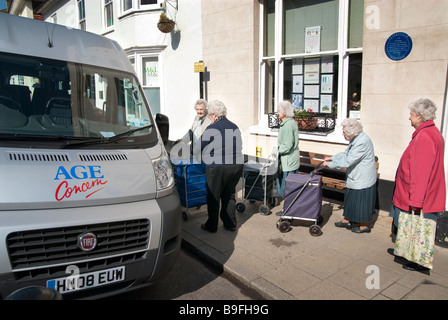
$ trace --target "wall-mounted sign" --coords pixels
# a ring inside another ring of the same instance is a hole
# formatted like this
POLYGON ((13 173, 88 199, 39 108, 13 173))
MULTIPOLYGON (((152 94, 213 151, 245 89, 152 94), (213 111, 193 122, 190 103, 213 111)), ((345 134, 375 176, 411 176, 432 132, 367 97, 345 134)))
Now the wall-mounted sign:
POLYGON ((196 73, 200 72, 204 72, 204 62, 200 61, 201 62, 195 62, 194 65, 194 72, 196 73))
POLYGON ((392 60, 397 61, 405 59, 409 55, 412 50, 413 44, 411 37, 407 34, 402 32, 398 32, 391 35, 386 42, 385 47, 385 52, 388 57, 392 60))

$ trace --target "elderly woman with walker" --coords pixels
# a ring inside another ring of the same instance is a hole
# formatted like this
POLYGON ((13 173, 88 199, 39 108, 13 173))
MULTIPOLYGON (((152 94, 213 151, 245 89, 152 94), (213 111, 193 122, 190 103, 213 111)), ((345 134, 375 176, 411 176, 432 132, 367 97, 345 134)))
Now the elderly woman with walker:
POLYGON ((289 101, 285 100, 279 103, 277 112, 280 123, 280 127, 278 135, 278 145, 279 165, 279 169, 277 181, 277 193, 282 197, 284 190, 286 177, 292 173, 297 173, 300 165, 299 138, 297 123, 293 120, 294 110, 292 105, 289 101))
POLYGON ((363 128, 361 123, 355 119, 347 118, 342 123, 344 137, 349 143, 348 148, 343 152, 337 154, 332 157, 327 157, 323 165, 333 168, 347 168, 346 184, 346 188, 344 196, 344 210, 343 219, 335 224, 335 226, 349 229, 353 232, 358 233, 364 233, 372 231, 369 225, 374 213, 376 201, 376 186, 377 178, 374 149, 372 141, 367 134, 363 132, 363 128))

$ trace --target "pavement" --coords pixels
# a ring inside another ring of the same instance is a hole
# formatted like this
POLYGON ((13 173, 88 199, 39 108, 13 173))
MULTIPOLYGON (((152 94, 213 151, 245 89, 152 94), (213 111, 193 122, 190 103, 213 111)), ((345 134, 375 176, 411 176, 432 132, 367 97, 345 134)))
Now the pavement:
MULTIPOLYGON (((312 236, 309 231, 310 221, 294 220, 290 231, 285 233, 280 232, 276 225, 279 217, 275 214, 283 209, 283 201, 271 209, 271 214, 263 215, 258 212, 262 201, 244 201, 246 208, 244 212, 237 212, 238 225, 235 233, 224 228, 221 221, 217 233, 210 233, 201 229, 200 225, 207 220, 207 208, 204 204, 199 208, 186 208, 187 218, 183 223, 183 246, 189 249, 245 286, 256 291, 264 298, 271 300, 448 300, 448 249, 437 245, 435 251, 434 266, 432 270, 423 272, 409 271, 401 268, 407 261, 389 254, 386 249, 394 247, 390 237, 391 219, 386 211, 377 211, 376 220, 370 233, 357 234, 346 229, 334 227, 334 223, 342 219, 344 203, 324 197, 321 212, 323 219, 321 226, 322 236, 312 236)), ((241 191, 237 195, 237 202, 243 202, 241 191)))

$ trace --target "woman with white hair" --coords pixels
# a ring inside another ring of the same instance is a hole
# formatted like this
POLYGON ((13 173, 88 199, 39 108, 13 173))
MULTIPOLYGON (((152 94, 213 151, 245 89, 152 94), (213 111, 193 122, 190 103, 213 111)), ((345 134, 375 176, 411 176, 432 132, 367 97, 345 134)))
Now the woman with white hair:
POLYGON ((369 224, 374 213, 376 200, 376 185, 377 177, 376 172, 374 148, 371 139, 363 131, 362 124, 355 119, 347 118, 342 123, 344 138, 350 142, 347 149, 343 152, 339 153, 332 157, 326 158, 324 164, 330 168, 347 168, 346 184, 346 188, 344 196, 344 209, 343 220, 334 224, 338 227, 343 227, 349 229, 356 233, 362 233, 371 231, 369 224), (354 228, 354 224, 359 225, 354 228))
MULTIPOLYGON (((413 102, 409 105, 411 126, 415 128, 411 141, 402 156, 396 174, 395 185, 393 197, 393 204, 389 215, 393 217, 392 233, 395 235, 398 227, 398 219, 400 212, 422 214, 427 218, 437 221, 438 213, 445 211, 446 188, 445 184, 444 163, 444 139, 434 122, 437 108, 431 100, 427 99, 420 99, 413 102)), ((403 268, 413 271, 426 269, 424 267, 414 263, 404 264, 403 268)))
POLYGON ((285 100, 279 103, 277 112, 280 123, 280 127, 278 135, 278 153, 280 162, 279 165, 279 174, 277 180, 277 191, 279 195, 283 196, 285 184, 285 180, 288 175, 292 173, 297 173, 300 164, 299 141, 298 128, 297 123, 293 120, 294 110, 292 105, 289 101, 285 100))
POLYGON ((194 155, 200 158, 206 165, 207 201, 208 219, 205 223, 201 225, 202 229, 213 233, 217 231, 218 227, 219 217, 223 222, 223 227, 231 231, 236 231, 237 223, 235 211, 236 199, 235 200, 236 187, 242 174, 244 161, 242 151, 242 142, 241 133, 237 125, 227 119, 227 109, 223 102, 217 100, 209 102, 209 116, 212 122, 207 128, 201 136, 199 142, 194 149, 194 155))
POLYGON ((207 127, 211 124, 211 120, 208 114, 208 102, 204 99, 197 99, 194 105, 194 108, 196 112, 196 115, 194 119, 191 127, 188 131, 182 138, 177 140, 176 143, 182 142, 185 144, 191 143, 190 150, 190 154, 192 154, 194 144, 198 141, 200 137, 207 127))

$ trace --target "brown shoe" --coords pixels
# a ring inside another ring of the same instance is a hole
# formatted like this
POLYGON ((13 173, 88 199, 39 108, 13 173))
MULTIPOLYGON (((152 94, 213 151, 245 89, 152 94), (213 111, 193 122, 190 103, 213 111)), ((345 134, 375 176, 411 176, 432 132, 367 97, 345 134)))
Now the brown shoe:
POLYGON ((215 231, 213 231, 207 228, 205 224, 201 224, 201 229, 202 229, 209 232, 214 233, 216 233, 216 229, 215 231))

